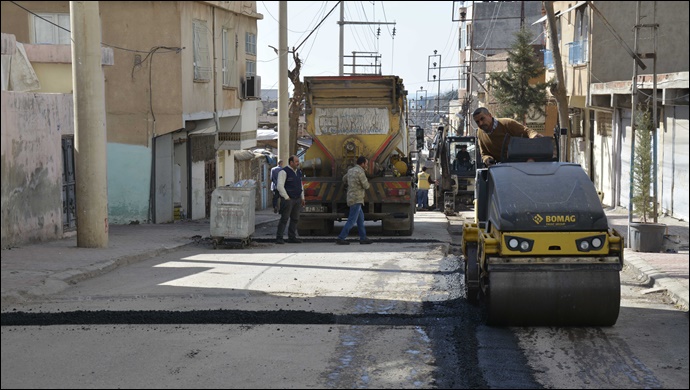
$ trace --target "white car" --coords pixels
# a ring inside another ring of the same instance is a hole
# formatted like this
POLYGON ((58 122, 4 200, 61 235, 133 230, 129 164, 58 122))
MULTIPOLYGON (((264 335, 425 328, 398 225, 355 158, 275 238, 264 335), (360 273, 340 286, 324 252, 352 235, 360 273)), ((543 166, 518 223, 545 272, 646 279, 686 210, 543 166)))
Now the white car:
POLYGON ((278 109, 276 108, 272 108, 267 111, 267 115, 272 116, 277 116, 278 114, 278 109))

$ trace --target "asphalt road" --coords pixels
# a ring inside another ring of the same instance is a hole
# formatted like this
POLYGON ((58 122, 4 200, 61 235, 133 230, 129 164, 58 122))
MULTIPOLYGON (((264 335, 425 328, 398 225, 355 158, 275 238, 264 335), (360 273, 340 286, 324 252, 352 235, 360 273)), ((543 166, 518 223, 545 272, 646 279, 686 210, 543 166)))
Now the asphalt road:
POLYGON ((382 237, 372 225, 369 230, 373 245, 336 246, 332 237, 307 238, 303 244, 274 245, 271 241, 276 226, 265 226, 255 233, 257 240, 245 249, 231 247, 214 249, 209 241, 109 272, 42 301, 16 307, 13 313, 3 313, 2 340, 2 388, 96 387, 165 388, 661 388, 688 388, 688 314, 675 309, 663 294, 651 291, 630 272, 622 272, 622 310, 617 324, 608 328, 490 327, 483 323, 483 307, 470 305, 463 296, 462 269, 458 251, 460 218, 447 218, 439 212, 421 212, 416 215, 415 237, 382 237))

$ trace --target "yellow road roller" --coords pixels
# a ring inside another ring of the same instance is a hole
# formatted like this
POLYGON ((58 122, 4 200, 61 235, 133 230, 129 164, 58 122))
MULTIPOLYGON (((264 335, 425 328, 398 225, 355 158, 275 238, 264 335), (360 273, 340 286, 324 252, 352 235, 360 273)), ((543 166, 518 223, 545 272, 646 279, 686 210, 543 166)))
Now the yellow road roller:
POLYGON ((488 325, 525 326, 612 326, 617 322, 620 306, 620 274, 623 264, 623 237, 610 227, 595 187, 579 164, 558 161, 558 139, 546 137, 530 139, 513 137, 509 143, 507 157, 501 163, 477 171, 475 194, 475 221, 464 223, 461 245, 465 271, 465 287, 468 301, 486 303, 488 325))

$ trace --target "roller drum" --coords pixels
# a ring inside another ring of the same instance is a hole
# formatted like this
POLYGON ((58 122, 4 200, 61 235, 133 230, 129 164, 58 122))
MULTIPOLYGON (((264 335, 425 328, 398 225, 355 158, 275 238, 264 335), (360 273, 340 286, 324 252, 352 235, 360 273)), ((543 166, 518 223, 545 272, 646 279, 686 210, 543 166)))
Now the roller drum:
POLYGON ((619 314, 620 304, 620 274, 616 267, 590 265, 581 268, 549 266, 542 270, 537 267, 516 270, 509 267, 491 270, 489 275, 488 314, 487 324, 492 325, 531 326, 611 326, 615 324, 619 314))

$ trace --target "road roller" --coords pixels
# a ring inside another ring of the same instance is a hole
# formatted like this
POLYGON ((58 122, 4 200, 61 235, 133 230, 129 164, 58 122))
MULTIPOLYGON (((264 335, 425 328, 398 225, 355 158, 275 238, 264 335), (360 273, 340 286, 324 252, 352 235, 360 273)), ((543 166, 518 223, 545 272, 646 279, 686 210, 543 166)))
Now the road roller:
POLYGON ((579 164, 559 162, 558 138, 543 137, 531 139, 514 137, 508 142, 507 157, 500 163, 477 171, 475 193, 475 220, 463 224, 462 249, 467 299, 471 302, 485 304, 487 324, 501 326, 612 326, 617 322, 620 306, 620 274, 623 264, 623 237, 614 229, 610 227, 595 187, 579 164))

